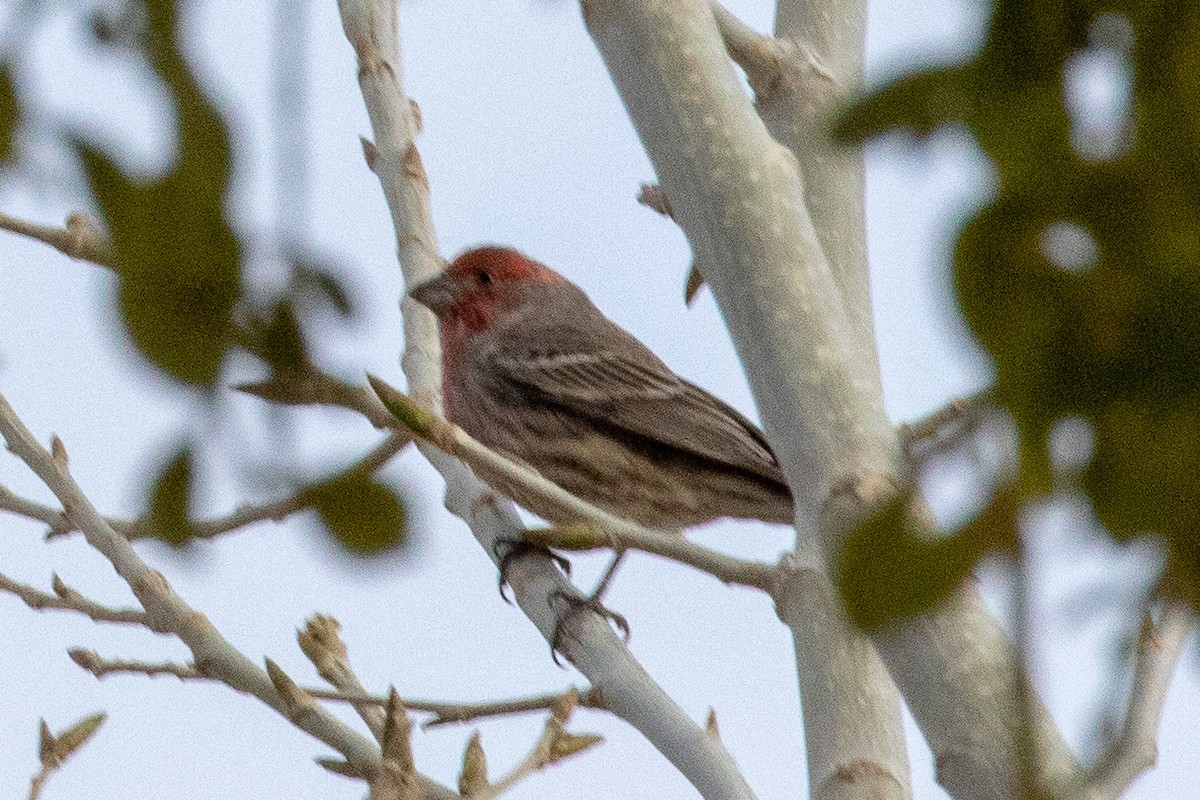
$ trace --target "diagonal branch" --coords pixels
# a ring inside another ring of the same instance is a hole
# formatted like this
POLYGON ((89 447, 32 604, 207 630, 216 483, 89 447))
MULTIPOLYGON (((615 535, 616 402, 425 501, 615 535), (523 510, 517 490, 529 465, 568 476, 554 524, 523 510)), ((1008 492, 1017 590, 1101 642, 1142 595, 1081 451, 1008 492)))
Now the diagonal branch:
MULTIPOLYGON (((414 142, 418 127, 412 104, 403 91, 395 0, 339 0, 345 34, 357 54, 359 83, 371 122, 374 146, 365 148, 391 211, 400 263, 407 286, 433 277, 442 268, 431 221, 428 180, 414 142)), ((679 769, 706 798, 749 798, 752 794, 727 751, 712 740, 655 683, 598 615, 573 615, 571 636, 563 644, 563 655, 575 664, 604 695, 611 709, 635 727, 679 769)), ((464 464, 428 446, 422 450, 447 481, 446 506, 466 521, 483 548, 496 560, 498 544, 521 538, 521 526, 511 503, 480 484, 464 464)), ((520 607, 548 641, 552 641, 567 608, 555 595, 573 590, 547 557, 530 555, 513 560, 506 574, 520 607)), ((402 362, 411 392, 422 405, 440 410, 440 356, 433 314, 406 298, 402 303, 406 347, 402 362)))
MULTIPOLYGON (((361 774, 372 775, 380 765, 379 748, 318 706, 299 718, 293 716, 268 675, 233 647, 204 615, 187 605, 172 589, 162 574, 149 568, 124 537, 117 533, 97 511, 68 472, 64 449, 58 439, 54 440, 55 457, 40 444, 22 422, 4 397, 0 394, 0 433, 12 453, 25 462, 62 503, 64 513, 83 534, 89 544, 107 558, 121 578, 129 585, 148 617, 148 628, 173 634, 190 649, 197 669, 240 691, 250 694, 289 719, 298 727, 341 753, 361 774)), ((424 778, 421 791, 428 797, 448 797, 450 791, 424 778)))
POLYGON ((83 213, 74 213, 67 217, 65 227, 59 228, 25 221, 0 212, 0 229, 5 230, 49 244, 70 257, 104 266, 110 266, 113 256, 111 244, 106 235, 95 221, 83 213))
MULTIPOLYGON (((244 506, 225 516, 197 521, 192 530, 192 539, 211 539, 262 521, 281 521, 287 517, 310 507, 313 490, 358 473, 372 474, 381 468, 412 441, 412 437, 404 431, 395 431, 351 465, 323 479, 304 485, 288 496, 261 504, 244 506)), ((44 523, 50 527, 47 538, 56 538, 74 532, 76 528, 62 511, 15 495, 4 486, 0 486, 0 509, 44 523)), ((129 541, 155 537, 155 531, 144 521, 104 517, 105 522, 129 541)), ((390 424, 395 422, 369 391, 361 389, 362 401, 355 403, 355 409, 365 414, 367 409, 390 424)))
POLYGON ((526 531, 525 539, 547 546, 577 550, 607 547, 617 550, 636 549, 660 555, 708 572, 724 582, 749 586, 770 591, 778 582, 778 570, 766 563, 738 559, 687 541, 680 536, 649 529, 614 515, 575 496, 530 468, 515 462, 483 445, 457 426, 421 408, 405 395, 374 376, 367 378, 382 401, 403 425, 416 436, 473 467, 484 467, 488 471, 501 475, 561 510, 564 516, 596 524, 526 531))
POLYGON ((125 624, 148 625, 149 619, 144 612, 134 609, 117 609, 108 607, 88 599, 64 584, 55 575, 54 582, 57 594, 53 595, 42 592, 31 586, 17 582, 0 574, 0 590, 17 596, 31 608, 36 610, 49 609, 73 611, 84 615, 95 621, 125 624))
POLYGON ((1187 606, 1168 599, 1155 622, 1148 613, 1144 616, 1139 634, 1132 684, 1124 720, 1118 737, 1095 771, 1078 800, 1118 800, 1140 774, 1154 765, 1157 754, 1157 737, 1166 695, 1182 648, 1197 628, 1195 611, 1187 606))

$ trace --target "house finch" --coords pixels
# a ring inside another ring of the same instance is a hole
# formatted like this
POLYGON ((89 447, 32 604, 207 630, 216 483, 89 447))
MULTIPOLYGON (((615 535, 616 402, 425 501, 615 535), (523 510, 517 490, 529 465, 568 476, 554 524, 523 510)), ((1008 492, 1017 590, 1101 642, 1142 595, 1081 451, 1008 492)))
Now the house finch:
MULTIPOLYGON (((794 517, 792 496, 763 433, 745 417, 704 390, 677 376, 641 342, 606 318, 577 286, 552 270, 509 248, 484 247, 464 252, 439 276, 414 288, 409 294, 438 315, 443 358, 443 389, 446 417, 487 446, 531 467, 566 490, 618 516, 658 529, 679 529, 727 516, 790 523, 794 517)), ((480 478, 527 509, 553 522, 569 522, 559 509, 500 476, 481 471, 480 478)))

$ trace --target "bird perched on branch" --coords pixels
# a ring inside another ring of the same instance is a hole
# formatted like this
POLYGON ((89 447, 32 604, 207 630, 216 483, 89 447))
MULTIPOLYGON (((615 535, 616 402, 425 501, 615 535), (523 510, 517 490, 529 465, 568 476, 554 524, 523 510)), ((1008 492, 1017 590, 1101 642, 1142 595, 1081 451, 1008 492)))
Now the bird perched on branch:
MULTIPOLYGON (((446 416, 483 444, 528 465, 559 486, 613 514, 655 529, 677 530, 726 516, 789 523, 794 519, 792 495, 763 433, 739 412, 673 372, 641 342, 605 317, 577 286, 549 268, 510 248, 482 247, 464 252, 439 276, 412 289, 410 295, 438 316, 443 358, 443 392, 446 416)), ((500 476, 483 473, 480 478, 527 509, 553 522, 568 522, 559 509, 500 476)))

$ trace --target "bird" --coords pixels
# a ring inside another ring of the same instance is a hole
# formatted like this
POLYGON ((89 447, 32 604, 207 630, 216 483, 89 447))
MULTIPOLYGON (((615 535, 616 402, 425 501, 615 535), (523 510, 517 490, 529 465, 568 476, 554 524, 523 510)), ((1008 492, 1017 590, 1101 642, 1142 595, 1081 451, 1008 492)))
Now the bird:
MULTIPOLYGON (((484 445, 532 468, 571 493, 615 515, 654 529, 677 531, 726 517, 793 523, 793 496, 764 433, 743 415, 708 392, 676 374, 642 342, 607 318, 578 286, 550 268, 509 247, 483 246, 464 251, 438 276, 411 289, 410 296, 437 315, 441 345, 444 412, 448 419, 484 445)), ((573 522, 561 508, 499 474, 477 468, 478 478, 551 524, 573 522)))

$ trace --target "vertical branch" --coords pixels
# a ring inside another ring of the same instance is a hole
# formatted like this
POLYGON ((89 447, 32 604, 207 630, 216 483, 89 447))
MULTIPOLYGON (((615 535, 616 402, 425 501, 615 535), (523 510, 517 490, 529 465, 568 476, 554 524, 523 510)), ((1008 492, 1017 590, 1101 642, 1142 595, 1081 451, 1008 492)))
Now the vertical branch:
MULTIPOLYGON (((755 106, 772 136, 794 155, 803 178, 804 200, 853 329, 846 350, 856 363, 845 367, 856 377, 848 384, 858 397, 837 397, 828 424, 862 430, 865 436, 843 438, 849 443, 843 489, 825 505, 825 553, 834 560, 840 551, 840 534, 872 504, 890 493, 890 486, 907 479, 883 405, 872 322, 864 225, 862 149, 833 146, 827 136, 830 118, 847 97, 862 88, 865 3, 859 0, 778 0, 775 39, 754 34, 721 10, 716 15, 731 56, 743 66, 757 95, 755 106)), ((938 758, 938 779, 956 798, 1008 798, 1013 791, 1021 715, 1014 701, 1023 673, 1011 645, 972 585, 967 583, 939 608, 873 633, 874 643, 938 758)), ((1049 784, 1058 784, 1076 774, 1079 767, 1040 701, 1030 693, 1044 762, 1039 769, 1049 784)), ((782 409, 827 402, 825 397, 810 395, 803 383, 782 409)), ((760 371, 766 380, 784 383, 789 379, 769 364, 746 363, 752 375, 760 371)), ((787 322, 779 314, 761 313, 765 326, 787 322)), ((923 512, 914 523, 932 530, 933 519, 923 512)), ((759 273, 778 272, 774 263, 759 264, 759 273)), ((812 348, 812 343, 797 335, 796 348, 812 348)), ((772 410, 760 399, 769 429, 772 410)), ((806 438, 803 422, 792 425, 806 438)), ((827 463, 837 472, 835 455, 827 463)))
MULTIPOLYGON (((395 0, 338 0, 345 32, 358 57, 360 86, 371 121, 374 143, 363 143, 368 162, 380 180, 396 231, 399 261, 408 286, 430 278, 442 268, 430 215, 428 180, 413 139, 420 128, 414 104, 403 93, 395 0)), ((745 800, 754 796, 728 752, 710 737, 675 704, 634 659, 606 623, 593 613, 573 616, 570 635, 564 638, 563 653, 604 695, 608 707, 642 733, 708 800, 745 800)), ((511 503, 484 487, 461 462, 424 445, 421 451, 447 480, 446 507, 466 521, 481 545, 496 561, 500 545, 521 539, 521 526, 511 503)), ((513 561, 506 573, 520 607, 550 642, 568 606, 555 597, 573 588, 546 557, 528 556, 513 561)), ((402 302, 406 348, 402 363, 412 393, 426 406, 440 409, 440 352, 434 315, 406 297, 402 302)))
POLYGON ((875 381, 870 390, 881 398, 882 389, 875 345, 866 244, 865 209, 865 171, 862 147, 836 144, 828 136, 830 121, 848 97, 862 90, 865 42, 866 0, 780 0, 776 21, 777 75, 773 82, 756 92, 755 105, 770 133, 797 158, 804 181, 805 201, 832 272, 846 304, 856 339, 856 357, 864 363, 863 377, 875 381))
POLYGON ((871 475, 888 491, 895 440, 881 406, 875 360, 861 355, 864 347, 805 200, 805 186, 796 158, 773 138, 743 92, 727 56, 710 4, 699 0, 583 0, 584 18, 651 158, 674 216, 686 233, 731 330, 773 444, 796 497, 800 528, 792 578, 776 597, 781 615, 794 634, 804 712, 809 774, 814 797, 907 797, 909 775, 897 692, 868 640, 848 625, 829 580, 826 557, 812 535, 822 525, 831 552, 848 522, 823 513, 829 494, 849 476, 871 475))

